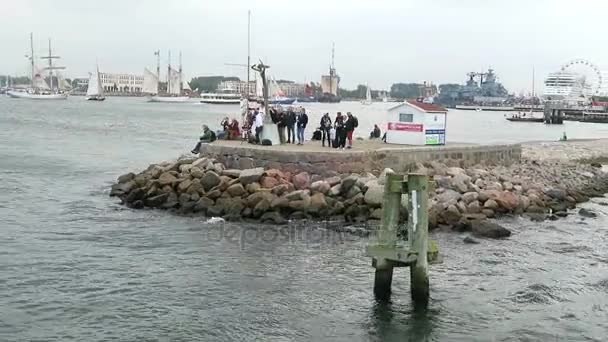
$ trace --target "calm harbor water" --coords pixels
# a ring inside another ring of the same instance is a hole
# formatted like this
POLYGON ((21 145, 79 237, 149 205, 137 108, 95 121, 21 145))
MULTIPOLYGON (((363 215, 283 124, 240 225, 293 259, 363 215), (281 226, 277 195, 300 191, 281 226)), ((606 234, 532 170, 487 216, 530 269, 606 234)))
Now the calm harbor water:
MULTIPOLYGON (((605 341, 608 331, 608 209, 594 202, 583 205, 599 213, 599 218, 585 220, 575 215, 557 222, 532 223, 518 218, 503 223, 515 232, 511 239, 466 246, 458 234, 434 233, 446 261, 431 267, 431 302, 427 312, 415 312, 410 302, 407 272, 399 270, 394 280, 394 292, 391 304, 376 303, 372 294, 373 270, 363 252, 365 240, 326 231, 319 227, 289 227, 277 232, 274 227, 214 222, 203 218, 180 217, 152 210, 135 211, 124 208, 107 196, 110 183, 120 174, 145 167, 150 163, 173 158, 191 148, 202 123, 218 124, 221 117, 238 108, 192 104, 147 104, 143 99, 111 98, 102 103, 87 103, 81 96, 58 102, 37 102, 0 97, 0 320, 0 341, 197 341, 321 341, 605 341)), ((557 139, 565 130, 570 138, 608 137, 608 125, 570 123, 560 126, 551 126, 505 122, 503 113, 449 112, 447 141, 491 143, 557 139)), ((382 122, 383 109, 392 104, 361 105, 355 102, 329 105, 309 104, 315 122, 321 111, 353 111, 360 119, 360 134, 365 136, 375 122, 382 122)))

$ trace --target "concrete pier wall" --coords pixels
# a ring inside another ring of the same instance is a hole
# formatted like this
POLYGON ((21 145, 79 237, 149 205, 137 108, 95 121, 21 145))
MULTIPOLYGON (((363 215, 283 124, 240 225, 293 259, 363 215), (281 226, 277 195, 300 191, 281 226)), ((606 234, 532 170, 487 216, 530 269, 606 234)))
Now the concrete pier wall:
POLYGON ((244 169, 255 167, 273 168, 294 173, 305 171, 311 174, 318 174, 324 176, 328 176, 342 173, 379 172, 388 166, 397 172, 405 172, 412 163, 435 161, 466 167, 478 164, 509 164, 521 159, 522 149, 520 144, 496 145, 484 145, 433 146, 415 147, 389 147, 372 150, 345 150, 315 151, 279 149, 274 146, 270 148, 262 146, 244 144, 239 145, 219 143, 204 145, 201 149, 201 156, 211 156, 225 164, 227 168, 244 169))

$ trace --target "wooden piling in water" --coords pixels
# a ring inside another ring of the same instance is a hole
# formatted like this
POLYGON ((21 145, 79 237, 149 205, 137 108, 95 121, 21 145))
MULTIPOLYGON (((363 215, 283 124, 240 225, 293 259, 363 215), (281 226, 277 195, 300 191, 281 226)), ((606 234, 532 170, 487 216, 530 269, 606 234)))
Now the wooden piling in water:
POLYGON ((390 297, 393 275, 393 268, 410 266, 411 284, 411 296, 415 303, 428 303, 429 293, 428 260, 428 198, 429 184, 427 175, 409 175, 406 181, 403 175, 393 174, 387 174, 385 182, 383 204, 383 213, 381 227, 375 239, 367 245, 367 254, 372 257, 372 265, 375 269, 374 286, 374 293, 377 298, 384 299, 390 297), (404 193, 408 193, 408 241, 400 241, 397 236, 401 199, 404 193))

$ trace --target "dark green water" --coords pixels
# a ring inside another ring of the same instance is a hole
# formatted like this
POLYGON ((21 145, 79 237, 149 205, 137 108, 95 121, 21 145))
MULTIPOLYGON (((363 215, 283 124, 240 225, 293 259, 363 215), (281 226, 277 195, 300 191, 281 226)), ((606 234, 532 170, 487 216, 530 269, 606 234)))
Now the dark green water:
MULTIPOLYGON (((160 211, 131 211, 107 196, 109 186, 118 174, 139 169, 189 150, 201 122, 217 122, 227 108, 195 105, 146 104, 140 99, 109 99, 103 103, 88 103, 77 97, 64 102, 35 102, 0 97, 0 341, 383 341, 605 341, 608 335, 608 208, 592 203, 584 205, 599 213, 599 218, 583 220, 575 215, 559 222, 532 223, 518 218, 504 222, 515 234, 506 241, 483 241, 478 245, 466 245, 459 234, 435 234, 446 262, 431 267, 431 301, 428 311, 415 312, 409 298, 408 273, 401 269, 396 273, 392 303, 379 305, 372 296, 373 270, 363 252, 365 240, 326 231, 318 227, 293 225, 278 232, 269 226, 224 224, 200 218, 176 217, 160 211)), ((502 117, 489 116, 486 122, 457 111, 448 121, 459 141, 466 141, 466 133, 458 127, 489 127, 502 117)), ((359 104, 340 104, 327 110, 357 110, 359 104)), ((537 128, 514 135, 532 141, 537 128)), ((482 133, 492 138, 507 136, 502 131, 482 133)), ((594 134, 602 136, 602 126, 589 126, 594 134)))

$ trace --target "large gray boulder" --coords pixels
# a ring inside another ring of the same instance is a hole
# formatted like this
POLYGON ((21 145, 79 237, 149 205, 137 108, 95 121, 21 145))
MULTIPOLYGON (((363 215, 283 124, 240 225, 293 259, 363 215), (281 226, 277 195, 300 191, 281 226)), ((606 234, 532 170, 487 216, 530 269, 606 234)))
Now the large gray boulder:
POLYGON ((511 231, 503 227, 496 223, 483 220, 477 220, 471 222, 471 228, 472 232, 475 236, 491 238, 495 239, 508 237, 511 235, 511 231))
POLYGON ((241 173, 241 170, 235 169, 225 169, 222 171, 222 175, 227 176, 233 178, 239 178, 241 173))
POLYGON ((341 183, 341 189, 343 193, 345 193, 349 191, 357 182, 359 178, 358 176, 354 175, 350 175, 342 180, 341 183))
POLYGON ((549 189, 545 191, 545 194, 551 198, 563 201, 568 197, 568 193, 564 190, 555 188, 551 189, 549 189))
POLYGON ((158 181, 159 185, 163 186, 166 185, 171 185, 177 181, 177 179, 172 173, 168 172, 164 172, 159 176, 158 181))
POLYGON ((311 192, 315 193, 316 192, 320 193, 325 194, 329 191, 331 187, 329 183, 325 181, 321 180, 314 182, 310 185, 310 188, 311 192))
POLYGON ((383 202, 384 190, 384 186, 379 184, 375 181, 371 181, 366 184, 367 188, 365 195, 364 200, 366 204, 372 207, 380 207, 383 202))
POLYGON ((235 197, 239 197, 243 195, 247 192, 241 183, 237 183, 230 186, 226 189, 226 191, 230 196, 235 197))
POLYGON ((446 189, 444 192, 439 194, 435 197, 437 201, 444 204, 444 206, 455 205, 461 197, 460 193, 451 189, 446 189))
POLYGON ((219 175, 216 172, 212 171, 207 171, 203 176, 200 181, 204 188, 206 192, 207 191, 213 188, 221 183, 221 179, 219 175))
POLYGON ((125 183, 134 179, 135 178, 135 174, 131 172, 130 173, 124 174, 118 177, 117 182, 120 184, 125 183))
POLYGON ((241 184, 246 185, 251 183, 258 182, 264 173, 264 169, 260 167, 261 168, 254 168, 242 170, 239 175, 239 179, 241 183, 241 184))
POLYGON ((309 196, 310 192, 309 190, 298 190, 294 191, 285 195, 286 199, 290 201, 297 200, 301 200, 309 196))

